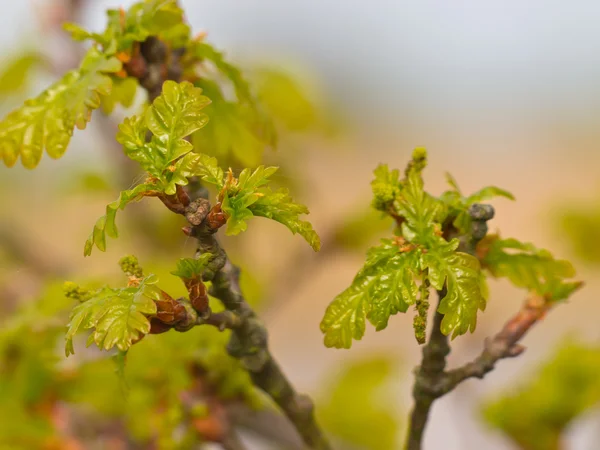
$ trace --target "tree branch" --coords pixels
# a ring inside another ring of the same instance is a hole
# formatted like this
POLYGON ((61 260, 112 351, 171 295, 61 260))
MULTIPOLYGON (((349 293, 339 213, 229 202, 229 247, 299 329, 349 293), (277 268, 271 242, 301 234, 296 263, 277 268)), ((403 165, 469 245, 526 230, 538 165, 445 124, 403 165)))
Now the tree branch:
POLYGON ((459 368, 447 372, 446 377, 450 389, 469 378, 482 378, 495 367, 496 362, 501 359, 519 356, 526 348, 518 343, 532 326, 545 316, 552 305, 539 296, 531 296, 524 304, 517 314, 513 316, 493 338, 486 339, 483 352, 473 361, 459 368))
POLYGON ((219 203, 212 208, 208 200, 200 198, 188 203, 185 197, 174 197, 168 200, 170 210, 184 215, 191 226, 184 228, 184 234, 198 239, 198 254, 210 253, 213 257, 206 266, 203 276, 204 281, 211 281, 210 294, 222 301, 226 310, 222 313, 208 314, 203 318, 196 319, 196 324, 208 324, 217 326, 221 329, 228 328, 232 331, 231 338, 227 348, 229 354, 238 359, 250 374, 253 384, 271 397, 291 422, 307 446, 313 449, 326 450, 331 448, 326 438, 315 421, 312 402, 307 396, 298 394, 273 357, 268 348, 268 334, 264 325, 242 295, 239 284, 240 270, 230 262, 214 235, 224 223, 219 203), (172 205, 179 201, 181 205, 172 205))
MULTIPOLYGON (((429 340, 423 349, 421 365, 415 371, 415 383, 413 389, 414 406, 411 413, 406 448, 410 450, 421 450, 422 440, 432 404, 438 398, 449 392, 455 386, 449 386, 448 377, 445 371, 447 355, 451 352, 447 336, 441 332, 441 323, 444 316, 436 310, 432 331, 429 340)), ((450 222, 443 231, 445 238, 449 240, 455 237, 459 237, 460 241, 459 250, 473 255, 477 244, 487 233, 487 221, 494 217, 494 210, 490 205, 475 204, 468 210, 472 220, 472 228, 467 236, 456 236, 457 231, 450 222)), ((439 297, 438 304, 446 296, 445 289, 437 293, 439 297)))

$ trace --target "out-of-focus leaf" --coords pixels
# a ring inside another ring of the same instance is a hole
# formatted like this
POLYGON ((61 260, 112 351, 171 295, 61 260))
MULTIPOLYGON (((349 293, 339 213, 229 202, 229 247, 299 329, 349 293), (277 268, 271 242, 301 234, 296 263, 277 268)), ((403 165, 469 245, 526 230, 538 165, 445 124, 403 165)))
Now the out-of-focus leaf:
POLYGON ((29 100, 20 108, 13 111, 0 123, 0 155, 7 166, 12 167, 19 157, 26 168, 32 169, 39 164, 44 150, 53 158, 60 158, 64 153, 70 141, 74 127, 84 130, 91 117, 92 111, 100 106, 102 97, 110 94, 112 82, 108 74, 121 70, 121 64, 116 58, 104 56, 97 48, 91 48, 84 58, 79 68, 69 72, 60 80, 34 99, 29 100))
POLYGON ((515 239, 501 239, 496 235, 492 235, 481 241, 478 247, 485 256, 483 262, 485 267, 496 277, 507 277, 515 286, 524 288, 541 296, 550 301, 559 301, 565 299, 582 286, 582 282, 569 280, 575 276, 575 271, 571 263, 565 260, 555 259, 549 251, 536 248, 533 244, 521 242, 515 239))
POLYGON ((518 386, 514 387, 497 399, 488 401, 484 405, 484 417, 489 424, 505 433, 521 448, 528 450, 545 450, 561 448, 561 441, 568 426, 579 416, 600 403, 600 348, 569 341, 561 345, 555 355, 525 381, 518 386))
POLYGON ((114 77, 113 80, 113 87, 109 95, 102 98, 101 109, 106 114, 110 114, 118 104, 119 104, 126 108, 131 107, 135 99, 138 83, 136 79, 131 77, 121 78, 114 77))
POLYGON ((259 72, 257 79, 257 97, 269 112, 271 116, 283 124, 286 129, 293 131, 307 131, 316 125, 319 120, 318 114, 315 106, 311 100, 306 96, 306 89, 301 86, 292 76, 279 70, 269 69, 264 69, 259 72))
POLYGON ((390 389, 390 385, 394 382, 394 365, 389 358, 372 357, 368 359, 349 363, 342 368, 338 376, 331 381, 326 389, 326 393, 317 410, 319 422, 323 424, 327 431, 344 442, 352 448, 370 450, 388 450, 398 447, 398 432, 401 428, 399 421, 383 394, 390 389))
POLYGON ((118 237, 118 232, 115 221, 116 219, 116 214, 119 209, 123 209, 131 202, 139 200, 153 190, 155 186, 151 184, 141 184, 132 189, 121 192, 118 199, 106 206, 106 214, 98 219, 92 232, 85 243, 84 250, 84 256, 90 256, 94 245, 101 251, 106 251, 106 235, 113 238, 118 237))
POLYGON ((42 62, 42 57, 37 51, 28 51, 21 53, 4 64, 2 72, 0 72, 0 97, 6 97, 12 95, 24 93, 28 87, 31 71, 42 62))
POLYGON ((348 250, 356 250, 370 244, 376 238, 382 236, 385 231, 391 231, 393 222, 388 216, 382 217, 382 214, 370 207, 366 208, 353 208, 351 213, 344 217, 341 223, 334 231, 334 240, 336 245, 348 250))
POLYGON ((572 203, 565 207, 560 208, 557 212, 556 222, 559 224, 559 233, 562 238, 566 238, 569 244, 577 256, 587 263, 595 265, 600 264, 600 198, 594 203, 587 205, 577 205, 572 203))

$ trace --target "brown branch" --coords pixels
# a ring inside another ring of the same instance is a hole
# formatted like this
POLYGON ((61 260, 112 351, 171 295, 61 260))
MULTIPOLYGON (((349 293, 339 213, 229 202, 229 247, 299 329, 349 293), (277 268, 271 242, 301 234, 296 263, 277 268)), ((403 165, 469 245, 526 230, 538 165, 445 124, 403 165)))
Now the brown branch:
POLYGON ((483 352, 473 361, 459 368, 449 371, 446 375, 449 388, 453 389, 456 385, 469 378, 482 378, 495 367, 496 362, 504 358, 519 356, 526 348, 518 343, 530 329, 534 325, 544 317, 553 305, 540 296, 532 295, 524 304, 517 314, 513 316, 493 338, 486 339, 483 352))

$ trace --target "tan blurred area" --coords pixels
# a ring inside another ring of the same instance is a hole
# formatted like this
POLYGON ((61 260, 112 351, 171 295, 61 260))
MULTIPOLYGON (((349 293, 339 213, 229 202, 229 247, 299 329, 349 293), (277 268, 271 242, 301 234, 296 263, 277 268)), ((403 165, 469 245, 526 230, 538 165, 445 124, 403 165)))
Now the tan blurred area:
MULTIPOLYGON (((207 30, 213 42, 250 67, 264 62, 295 71, 319 105, 339 116, 340 127, 334 135, 313 130, 284 136, 277 153, 267 153, 268 162, 283 165, 292 190, 311 210, 310 219, 324 240, 323 254, 317 254, 281 226, 258 218, 240 238, 227 238, 224 244, 234 261, 246 267, 268 287, 269 301, 264 311, 272 351, 299 390, 319 396, 324 382, 340 370, 342 363, 377 353, 399 359, 400 376, 386 400, 403 419, 411 405, 412 368, 420 361, 420 349, 413 336, 412 314, 394 316, 386 330, 376 332, 368 325, 366 336, 349 350, 326 349, 318 326, 327 304, 348 285, 363 262, 368 245, 358 252, 333 245, 328 238, 336 224, 370 202, 372 171, 380 162, 402 169, 415 146, 428 148, 430 163, 425 174, 426 189, 435 194, 445 190, 444 174, 451 171, 465 193, 495 184, 513 193, 518 201, 495 200, 496 217, 490 222, 490 229, 552 250, 556 256, 572 259, 586 287, 547 316, 523 341, 528 350, 519 358, 502 361, 484 380, 469 380, 435 405, 424 448, 451 450, 510 450, 513 444, 484 424, 479 412, 482 400, 511 386, 552 353, 556 344, 569 335, 600 344, 599 305, 596 294, 600 289, 599 268, 580 260, 559 227, 561 208, 570 203, 597 205, 600 200, 600 82, 589 82, 589 72, 600 72, 600 57, 568 49, 600 42, 600 33, 587 21, 576 23, 574 5, 549 4, 545 17, 563 37, 580 26, 577 36, 546 43, 548 24, 535 16, 543 7, 531 1, 528 9, 516 2, 495 2, 487 8, 469 1, 447 4, 385 1, 365 2, 291 2, 288 7, 269 1, 252 0, 243 5, 232 1, 189 2, 183 1, 194 27, 207 30), (550 72, 561 64, 542 64, 541 53, 575 56, 567 64, 574 70, 559 74, 550 72), (396 28, 407 23, 407 15, 421 22, 424 37, 396 28), (449 63, 443 52, 451 50, 464 60, 449 63), (414 65, 421 61, 425 80, 420 80, 414 65), (351 74, 353 53, 355 47, 356 74, 351 74), (470 39, 480 38, 478 54, 470 39), (522 41, 506 34, 513 28, 522 41), (493 64, 494 52, 498 52, 498 68, 493 64), (484 27, 497 24, 496 34, 484 27), (436 11, 430 23, 424 18, 436 11), (403 65, 412 66, 403 76, 403 65), (454 42, 445 41, 456 32, 454 42)), ((83 243, 115 191, 100 189, 92 194, 74 193, 67 180, 78 170, 100 173, 115 170, 111 162, 110 133, 101 121, 77 133, 65 157, 57 162, 45 156, 38 170, 0 168, 0 236, 6 251, 18 253, 23 260, 0 266, 1 311, 9 311, 16 303, 32 298, 40 287, 36 270, 63 278, 115 276, 116 260, 123 254, 134 253, 143 260, 147 244, 125 216, 145 211, 157 218, 161 209, 151 201, 120 213, 121 238, 109 242, 107 252, 83 258, 83 243)), ((483 339, 495 333, 526 297, 524 293, 503 282, 492 282, 487 311, 479 314, 477 331, 454 340, 450 366, 473 359, 481 350, 483 339)), ((568 435, 566 449, 597 450, 599 411, 578 421, 568 435)), ((193 244, 178 229, 185 224, 172 220, 171 252, 161 248, 160 254, 174 259, 194 253, 193 244)), ((0 28, 14 30, 31 12, 31 6, 6 5, 0 28)), ((95 2, 80 18, 92 24, 101 23, 103 8, 121 2, 95 2)), ((17 43, 0 45, 0 60, 17 50, 17 43)), ((599 18, 600 7, 581 1, 578 6, 599 18)), ((29 43, 34 44, 45 36, 30 26, 29 43)))

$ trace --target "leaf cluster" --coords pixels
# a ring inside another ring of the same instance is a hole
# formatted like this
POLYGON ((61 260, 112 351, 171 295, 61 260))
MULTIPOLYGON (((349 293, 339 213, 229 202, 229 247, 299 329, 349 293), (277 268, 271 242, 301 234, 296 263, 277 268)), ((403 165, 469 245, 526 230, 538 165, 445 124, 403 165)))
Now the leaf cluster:
POLYGON ((131 345, 139 340, 150 331, 150 322, 149 318, 158 311, 155 302, 162 299, 161 290, 155 286, 158 280, 156 276, 150 275, 140 280, 137 280, 132 286, 116 289, 105 287, 91 294, 90 298, 82 302, 72 310, 67 328, 65 351, 66 355, 74 354, 73 339, 76 333, 80 330, 92 329, 87 342, 88 346, 94 343, 101 349, 109 350, 116 346, 120 351, 127 351, 131 345))
POLYGON ((338 295, 327 308, 321 324, 325 346, 339 348, 349 348, 354 340, 359 340, 364 336, 367 319, 378 331, 387 327, 390 317, 414 305, 419 317, 415 319, 415 335, 419 343, 424 343, 429 291, 430 286, 442 294, 437 311, 444 316, 441 325, 442 333, 455 337, 475 330, 478 310, 485 310, 488 292, 484 268, 493 276, 506 276, 515 284, 555 301, 565 299, 579 287, 581 283, 564 280, 575 275, 569 262, 554 259, 548 252, 514 240, 486 239, 475 252, 466 253, 460 243, 469 243, 472 220, 469 210, 475 204, 498 196, 513 199, 512 195, 503 189, 491 186, 464 197, 453 177, 447 176, 451 189, 437 198, 424 190, 422 172, 428 162, 425 149, 416 148, 402 178, 399 170, 390 170, 386 164, 377 167, 372 185, 374 198, 371 206, 396 220, 395 238, 382 240, 381 244, 370 249, 365 263, 348 288, 338 295), (520 251, 510 255, 509 249, 520 251))

